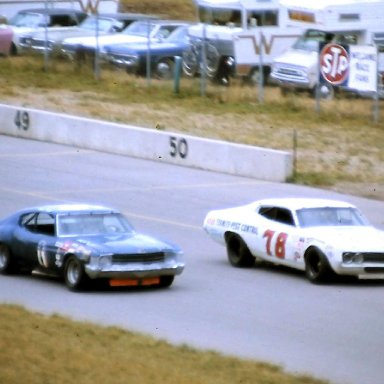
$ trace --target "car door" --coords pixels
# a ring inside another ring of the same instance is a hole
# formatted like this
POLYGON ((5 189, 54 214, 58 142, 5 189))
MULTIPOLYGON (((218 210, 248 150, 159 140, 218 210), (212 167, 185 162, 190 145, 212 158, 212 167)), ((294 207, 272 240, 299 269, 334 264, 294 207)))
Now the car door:
POLYGON ((297 255, 296 249, 297 250, 299 239, 298 232, 292 212, 286 208, 266 206, 267 207, 260 207, 259 212, 260 217, 259 224, 259 231, 258 235, 259 243, 259 251, 263 259, 280 264, 291 265, 296 263, 297 255))
POLYGON ((55 219, 54 215, 44 212, 31 212, 22 216, 19 222, 19 225, 14 234, 14 250, 20 258, 26 264, 33 268, 38 267, 45 269, 55 269, 56 241, 55 219))

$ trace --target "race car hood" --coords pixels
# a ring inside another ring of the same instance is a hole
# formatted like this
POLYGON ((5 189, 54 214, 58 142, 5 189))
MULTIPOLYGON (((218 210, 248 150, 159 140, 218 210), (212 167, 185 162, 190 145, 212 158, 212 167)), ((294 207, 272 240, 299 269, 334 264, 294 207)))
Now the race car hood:
POLYGON ((94 252, 112 254, 135 253, 147 253, 164 251, 166 252, 170 251, 179 252, 180 250, 177 246, 162 240, 156 239, 150 236, 136 233, 123 234, 117 234, 98 236, 91 236, 78 239, 75 241, 78 243, 94 252))
POLYGON ((326 245, 331 245, 344 251, 369 252, 384 252, 384 232, 373 227, 367 226, 350 226, 336 227, 323 227, 311 228, 311 232, 315 240, 325 244, 326 245))

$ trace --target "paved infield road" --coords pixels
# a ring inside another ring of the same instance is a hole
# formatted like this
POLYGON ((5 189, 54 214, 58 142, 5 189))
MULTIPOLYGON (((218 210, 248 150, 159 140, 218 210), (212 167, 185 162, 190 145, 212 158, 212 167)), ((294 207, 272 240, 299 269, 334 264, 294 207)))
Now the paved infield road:
POLYGON ((309 196, 341 198, 356 203, 376 226, 384 227, 384 203, 286 184, 271 183, 169 165, 56 145, 0 136, 0 217, 4 216, 22 207, 55 202, 96 202, 115 206, 125 212, 138 230, 164 237, 181 245, 185 252, 187 263, 186 269, 169 290, 98 290, 85 293, 70 293, 62 282, 37 275, 16 277, 0 276, 0 302, 21 304, 28 308, 46 313, 58 313, 77 319, 118 326, 147 333, 177 343, 187 343, 197 347, 215 349, 226 353, 278 363, 291 372, 308 373, 340 383, 363 384, 383 384, 383 360, 384 332, 383 327, 384 301, 384 283, 370 282, 342 281, 325 286, 311 285, 301 273, 270 267, 247 269, 236 269, 229 266, 224 248, 212 242, 201 229, 203 217, 209 209, 233 206, 266 197, 281 196, 309 196))

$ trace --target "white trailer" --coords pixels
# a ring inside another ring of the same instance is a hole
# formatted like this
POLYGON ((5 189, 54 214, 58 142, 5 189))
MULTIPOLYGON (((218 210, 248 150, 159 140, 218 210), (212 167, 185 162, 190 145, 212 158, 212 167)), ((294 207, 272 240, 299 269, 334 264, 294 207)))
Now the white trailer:
MULTIPOLYGON (((282 0, 280 4, 286 8, 289 24, 296 27, 306 28, 304 32, 291 48, 281 55, 275 58, 272 66, 271 79, 278 84, 285 90, 290 88, 316 91, 319 80, 319 44, 323 42, 358 46, 369 45, 376 45, 378 49, 378 71, 384 73, 383 63, 384 31, 384 0, 319 0, 315 3, 305 3, 300 0, 282 0)), ((322 86, 322 94, 326 97, 332 97, 334 88, 331 84, 322 86)))
POLYGON ((251 83, 259 83, 262 78, 264 83, 267 83, 274 58, 283 53, 292 46, 304 31, 302 26, 293 27, 289 25, 287 12, 285 8, 281 7, 277 2, 275 12, 273 18, 262 20, 258 18, 251 19, 249 29, 233 34, 234 54, 236 66, 236 75, 249 79, 251 83))
POLYGON ((240 65, 249 65, 248 71, 245 66, 239 67, 241 74, 247 76, 252 74, 252 69, 258 68, 259 59, 255 57, 260 30, 266 30, 263 42, 266 54, 265 60, 271 62, 270 58, 281 51, 282 47, 289 47, 292 39, 297 38, 299 29, 292 28, 289 32, 283 31, 281 26, 285 26, 286 17, 282 15, 279 0, 195 0, 198 17, 198 23, 189 29, 189 34, 191 41, 191 47, 185 54, 183 58, 183 69, 187 75, 192 76, 203 69, 208 77, 226 83, 230 77, 236 75, 236 62, 240 58, 240 65), (250 54, 253 65, 250 65, 248 54, 250 54), (279 38, 283 33, 286 37, 279 38), (204 59, 202 52, 206 53, 204 59))

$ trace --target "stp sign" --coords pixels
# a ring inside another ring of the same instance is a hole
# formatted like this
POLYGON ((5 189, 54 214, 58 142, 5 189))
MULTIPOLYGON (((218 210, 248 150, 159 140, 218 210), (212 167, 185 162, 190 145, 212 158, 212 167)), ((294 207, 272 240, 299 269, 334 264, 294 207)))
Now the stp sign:
POLYGON ((325 45, 324 45, 320 52, 320 78, 324 79, 328 82, 334 85, 340 85, 346 81, 348 77, 349 69, 349 55, 347 49, 343 46, 338 44, 330 43, 325 45))

